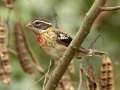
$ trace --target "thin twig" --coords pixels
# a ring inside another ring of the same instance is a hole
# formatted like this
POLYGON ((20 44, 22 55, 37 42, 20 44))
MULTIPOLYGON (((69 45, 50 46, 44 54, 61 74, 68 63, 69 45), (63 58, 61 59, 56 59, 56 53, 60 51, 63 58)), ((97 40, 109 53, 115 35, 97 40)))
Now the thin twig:
POLYGON ((93 48, 94 46, 94 45, 101 36, 101 34, 100 34, 96 36, 94 40, 93 40, 88 48, 93 48))
POLYGON ((52 64, 52 62, 50 58, 50 63, 47 71, 45 75, 45 78, 43 84, 43 90, 44 90, 46 84, 49 77, 48 76, 51 70, 52 64))
POLYGON ((100 8, 102 12, 103 11, 111 11, 120 10, 120 6, 116 6, 110 7, 105 6, 100 8))
POLYGON ((82 65, 80 64, 79 77, 79 82, 78 89, 76 90, 81 90, 82 82, 82 70, 81 72, 82 65))
POLYGON ((8 34, 7 38, 10 40, 7 40, 7 47, 9 48, 11 45, 12 32, 10 25, 10 17, 12 13, 12 9, 9 9, 8 7, 8 13, 6 14, 8 14, 6 18, 7 22, 6 20, 7 28, 7 36, 8 34))
POLYGON ((60 63, 59 64, 55 69, 51 75, 49 80, 48 81, 46 85, 45 90, 55 90, 55 89, 57 86, 61 78, 65 72, 67 68, 75 54, 76 50, 75 51, 74 46, 75 48, 79 48, 89 33, 92 25, 97 16, 101 13, 100 7, 104 6, 104 5, 106 1, 107 0, 95 0, 95 1, 91 8, 86 15, 84 19, 78 32, 71 43, 70 44, 60 60, 59 59, 60 63))

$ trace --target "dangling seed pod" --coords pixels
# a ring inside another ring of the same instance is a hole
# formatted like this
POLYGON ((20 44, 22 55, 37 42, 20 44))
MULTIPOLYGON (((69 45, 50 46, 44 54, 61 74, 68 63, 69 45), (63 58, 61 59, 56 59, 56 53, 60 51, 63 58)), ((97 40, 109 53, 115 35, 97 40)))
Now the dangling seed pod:
POLYGON ((97 90, 97 83, 95 79, 95 75, 93 69, 93 67, 91 66, 89 66, 87 74, 88 87, 88 90, 97 90))
POLYGON ((4 0, 5 6, 10 9, 14 8, 13 7, 14 0, 4 0))
POLYGON ((114 85, 113 72, 113 68, 111 59, 107 56, 103 56, 102 61, 101 69, 100 82, 100 90, 116 90, 114 89, 114 85))
POLYGON ((7 38, 7 32, 5 26, 2 21, 1 19, 0 22, 0 79, 3 80, 4 83, 6 84, 10 84, 11 82, 10 73, 11 75, 11 68, 9 56, 6 42, 7 38))
POLYGON ((24 34, 23 33, 21 24, 18 22, 15 24, 15 29, 14 27, 15 31, 16 45, 16 49, 18 53, 19 61, 21 65, 22 69, 23 67, 24 72, 25 72, 31 75, 32 74, 34 73, 34 69, 33 64, 31 61, 30 55, 29 54, 27 50, 27 46, 25 40, 24 34))

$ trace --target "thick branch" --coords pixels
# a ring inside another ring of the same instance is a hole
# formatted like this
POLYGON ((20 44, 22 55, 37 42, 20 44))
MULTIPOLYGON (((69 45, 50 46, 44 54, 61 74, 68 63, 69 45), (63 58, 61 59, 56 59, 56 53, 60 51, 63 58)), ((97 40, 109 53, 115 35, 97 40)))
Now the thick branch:
POLYGON ((103 11, 111 11, 116 10, 120 10, 120 6, 109 7, 106 6, 99 8, 103 11))
POLYGON ((76 50, 75 48, 79 48, 89 33, 92 25, 94 21, 99 14, 101 12, 100 7, 104 6, 104 5, 106 1, 107 0, 96 0, 89 11, 88 12, 85 17, 78 32, 75 37, 71 43, 68 47, 64 54, 60 60, 61 61, 57 67, 55 69, 51 75, 49 80, 48 81, 46 85, 45 90, 55 90, 55 89, 57 86, 59 82, 59 81, 63 75, 72 59, 74 57, 76 50))

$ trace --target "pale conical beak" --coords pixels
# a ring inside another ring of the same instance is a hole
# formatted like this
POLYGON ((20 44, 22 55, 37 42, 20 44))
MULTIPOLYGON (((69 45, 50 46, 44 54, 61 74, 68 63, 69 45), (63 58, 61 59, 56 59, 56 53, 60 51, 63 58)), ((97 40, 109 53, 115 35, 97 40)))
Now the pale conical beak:
POLYGON ((25 26, 28 28, 32 27, 31 23, 29 23, 25 26))

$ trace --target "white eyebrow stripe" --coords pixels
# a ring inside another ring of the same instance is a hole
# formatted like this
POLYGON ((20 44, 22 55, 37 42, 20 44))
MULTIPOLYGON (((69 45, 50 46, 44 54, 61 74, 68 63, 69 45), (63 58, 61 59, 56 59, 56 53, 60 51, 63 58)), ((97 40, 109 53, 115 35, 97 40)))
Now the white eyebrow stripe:
POLYGON ((50 25, 51 25, 53 24, 43 21, 39 21, 50 25))
POLYGON ((35 20, 34 22, 33 20, 33 23, 38 22, 36 21, 41 22, 49 25, 53 25, 52 24, 44 21, 39 20, 35 20))

